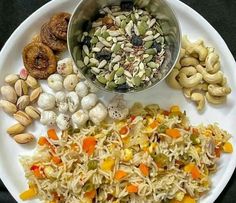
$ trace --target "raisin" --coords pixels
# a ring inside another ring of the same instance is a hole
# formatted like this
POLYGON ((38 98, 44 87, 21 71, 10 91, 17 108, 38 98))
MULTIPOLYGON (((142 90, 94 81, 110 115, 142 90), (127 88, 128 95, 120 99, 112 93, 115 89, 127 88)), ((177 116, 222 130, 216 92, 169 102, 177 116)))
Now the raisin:
POLYGON ((122 1, 120 5, 122 11, 129 11, 133 10, 133 7, 134 5, 132 1, 128 0, 129 1, 122 1))
POLYGON ((90 47, 91 49, 91 42, 90 42, 92 38, 89 36, 85 36, 82 42, 83 45, 87 45, 89 49, 90 47))
POLYGON ((154 44, 153 42, 152 48, 156 49, 157 53, 159 53, 162 49, 161 44, 160 44, 155 41, 154 40, 154 44))
POLYGON ((96 53, 95 58, 96 56, 96 60, 97 59, 100 61, 104 60, 109 61, 111 58, 111 54, 112 56, 111 52, 110 52, 107 50, 103 49, 102 51, 101 49, 101 52, 96 53))
POLYGON ((129 88, 128 84, 127 83, 123 83, 125 84, 119 85, 116 89, 117 91, 122 92, 126 92, 129 88))
POLYGON ((140 46, 144 43, 143 42, 142 38, 136 35, 133 35, 131 39, 131 43, 135 46, 140 46))

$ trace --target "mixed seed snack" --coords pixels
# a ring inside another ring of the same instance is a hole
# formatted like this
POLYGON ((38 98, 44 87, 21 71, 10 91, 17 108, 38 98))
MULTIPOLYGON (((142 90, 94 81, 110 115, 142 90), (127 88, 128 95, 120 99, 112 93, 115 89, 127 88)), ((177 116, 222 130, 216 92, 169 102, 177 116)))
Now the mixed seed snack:
POLYGON ((150 86, 154 81, 162 79, 162 75, 160 68, 165 58, 165 42, 162 30, 156 18, 150 15, 147 11, 133 7, 133 4, 125 2, 119 6, 114 6, 110 8, 106 7, 100 10, 99 18, 91 24, 90 28, 85 31, 80 41, 82 49, 82 56, 81 60, 77 61, 77 64, 90 79, 110 90, 115 90, 123 92, 135 89, 141 89, 146 86, 150 86))

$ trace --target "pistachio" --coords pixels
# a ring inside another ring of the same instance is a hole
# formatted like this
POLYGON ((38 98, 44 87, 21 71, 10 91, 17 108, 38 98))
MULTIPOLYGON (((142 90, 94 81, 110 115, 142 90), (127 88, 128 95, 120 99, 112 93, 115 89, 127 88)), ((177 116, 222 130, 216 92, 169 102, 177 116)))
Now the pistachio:
POLYGON ((20 79, 16 81, 15 86, 15 91, 18 96, 27 95, 28 93, 28 86, 24 80, 20 79))
POLYGON ((25 112, 33 119, 37 119, 40 118, 41 113, 40 112, 38 109, 32 106, 28 106, 25 108, 25 112))
POLYGON ((0 106, 4 111, 5 112, 9 114, 14 114, 17 110, 17 109, 16 105, 8 101, 4 100, 0 100, 0 106))
POLYGON ((39 87, 35 89, 31 92, 30 97, 30 102, 34 103, 35 101, 36 103, 39 97, 42 92, 42 88, 40 87, 39 87))
POLYGON ((1 93, 3 97, 3 98, 12 103, 15 104, 17 100, 17 96, 15 91, 13 87, 9 86, 2 86, 1 89, 1 93))
POLYGON ((26 80, 26 84, 31 88, 34 89, 38 87, 39 86, 38 82, 35 78, 30 75, 29 74, 26 80))
POLYGON ((24 134, 20 134, 16 135, 13 137, 16 142, 20 144, 25 144, 31 142, 34 138, 35 137, 31 134, 27 133, 22 133, 24 134))
POLYGON ((17 107, 19 110, 23 110, 27 107, 25 106, 28 106, 30 102, 30 97, 28 95, 24 95, 20 97, 19 98, 17 102, 17 107))
POLYGON ((25 128, 25 126, 21 125, 23 124, 17 123, 13 125, 7 129, 7 133, 12 136, 19 134, 23 132, 24 132, 25 128))
POLYGON ((29 126, 32 122, 32 120, 29 115, 22 111, 18 111, 13 115, 16 120, 21 124, 25 126, 29 126))
POLYGON ((19 76, 15 74, 9 74, 11 75, 7 75, 5 78, 5 82, 10 85, 14 85, 15 83, 19 78, 19 76))

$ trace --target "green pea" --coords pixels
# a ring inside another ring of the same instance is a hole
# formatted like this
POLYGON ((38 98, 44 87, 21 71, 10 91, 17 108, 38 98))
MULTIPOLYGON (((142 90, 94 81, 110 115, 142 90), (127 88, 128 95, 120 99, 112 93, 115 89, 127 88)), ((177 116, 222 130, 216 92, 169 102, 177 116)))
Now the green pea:
POLYGON ((87 192, 88 191, 90 191, 94 189, 94 185, 90 182, 86 182, 83 187, 83 190, 87 192))
POLYGON ((162 124, 163 125, 159 125, 157 129, 158 133, 165 133, 168 127, 166 125, 162 124))
POLYGON ((150 48, 151 49, 147 49, 146 48, 145 53, 151 55, 155 55, 157 53, 156 49, 150 48))
POLYGON ((124 73, 124 69, 125 68, 122 67, 118 68, 118 69, 115 74, 119 77, 123 75, 124 73))
POLYGON ((141 78, 137 76, 133 78, 133 79, 135 86, 140 86, 141 82, 141 78))
POLYGON ((98 42, 98 38, 97 37, 93 37, 91 40, 92 45, 93 44, 96 44, 98 42))
POLYGON ((145 64, 146 63, 150 62, 153 58, 153 55, 149 55, 148 57, 144 59, 145 64))
POLYGON ((144 47, 147 49, 148 49, 152 46, 153 42, 154 41, 148 41, 144 43, 144 47))
POLYGON ((98 164, 96 160, 90 160, 87 165, 87 166, 89 170, 93 170, 97 169, 97 166, 98 164))
POLYGON ((99 82, 103 84, 106 84, 107 82, 106 78, 104 76, 100 75, 99 75, 96 77, 99 82))
POLYGON ((169 161, 168 157, 164 154, 162 153, 158 153, 160 154, 154 155, 154 160, 159 168, 163 168, 168 166, 169 165, 169 161))
POLYGON ((114 48, 113 51, 115 53, 117 53, 121 48, 121 44, 119 44, 117 43, 114 48))

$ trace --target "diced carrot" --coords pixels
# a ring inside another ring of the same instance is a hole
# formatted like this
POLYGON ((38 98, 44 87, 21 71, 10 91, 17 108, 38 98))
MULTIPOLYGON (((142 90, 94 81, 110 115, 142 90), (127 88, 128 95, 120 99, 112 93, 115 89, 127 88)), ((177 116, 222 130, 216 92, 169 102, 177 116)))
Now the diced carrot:
POLYGON ((117 172, 116 170, 115 177, 114 178, 119 181, 120 180, 127 176, 127 173, 126 172, 122 170, 118 170, 117 172))
POLYGON ((76 151, 78 149, 78 145, 75 143, 74 143, 70 145, 72 150, 76 151))
POLYGON ((158 121, 154 121, 148 126, 153 129, 157 127, 159 123, 158 121))
POLYGON ((96 190, 95 189, 88 192, 85 193, 85 197, 89 198, 90 199, 94 199, 96 195, 96 190))
POLYGON ((126 190, 130 193, 137 193, 138 191, 138 186, 131 184, 129 184, 126 188, 126 190))
POLYGON ((52 160, 55 164, 60 164, 61 162, 61 161, 60 157, 56 156, 54 156, 53 155, 52 160))
POLYGON ((201 174, 200 171, 197 166, 193 163, 190 163, 184 167, 184 171, 191 173, 193 179, 197 179, 201 178, 201 174))
POLYGON ((167 129, 166 132, 167 135, 173 138, 179 138, 180 136, 180 131, 177 129, 167 129))
POLYGON ((123 135, 127 134, 129 130, 130 129, 126 126, 125 126, 123 127, 119 130, 119 132, 122 136, 123 135))
POLYGON ((96 143, 96 139, 94 137, 90 136, 88 137, 86 137, 83 141, 83 149, 89 156, 93 154, 95 150, 96 143))
POLYGON ((142 163, 139 165, 139 168, 141 172, 144 176, 148 176, 149 174, 149 170, 148 166, 142 163))
POLYGON ((29 189, 21 193, 19 196, 22 200, 28 200, 33 198, 36 197, 36 196, 38 193, 37 187, 35 186, 30 186, 29 189))
POLYGON ((43 172, 41 171, 39 166, 35 165, 33 165, 30 169, 32 170, 35 177, 40 179, 44 178, 43 172))
POLYGON ((233 147, 231 143, 230 142, 226 142, 223 146, 223 151, 226 153, 232 153, 233 151, 233 147))
POLYGON ((221 155, 221 151, 223 150, 219 147, 215 147, 215 154, 217 158, 218 156, 218 159, 221 155))
POLYGON ((48 141, 46 137, 40 137, 38 141, 38 145, 42 146, 48 144, 48 141))
POLYGON ((53 140, 58 140, 59 139, 55 130, 56 129, 49 129, 47 132, 49 138, 53 140))

